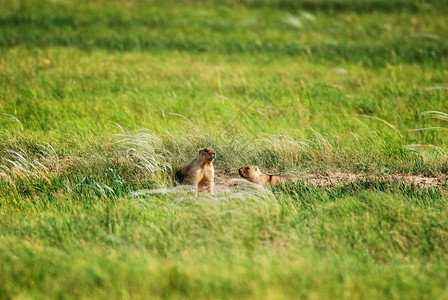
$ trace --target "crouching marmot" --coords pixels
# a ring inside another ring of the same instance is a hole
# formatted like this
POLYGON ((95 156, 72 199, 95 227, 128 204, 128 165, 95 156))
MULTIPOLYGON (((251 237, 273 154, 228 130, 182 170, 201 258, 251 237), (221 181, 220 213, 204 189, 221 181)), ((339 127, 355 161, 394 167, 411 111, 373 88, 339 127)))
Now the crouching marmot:
POLYGON ((216 151, 211 148, 199 148, 197 156, 194 160, 187 164, 183 164, 178 172, 176 172, 176 177, 180 183, 193 186, 196 190, 196 196, 199 191, 209 191, 212 195, 214 192, 214 170, 213 161, 216 156, 216 151))
POLYGON ((278 184, 282 184, 286 182, 286 178, 280 176, 263 174, 259 168, 258 166, 248 165, 242 167, 238 170, 240 175, 240 176, 251 182, 262 185, 266 185, 271 184, 269 185, 274 186, 278 184))

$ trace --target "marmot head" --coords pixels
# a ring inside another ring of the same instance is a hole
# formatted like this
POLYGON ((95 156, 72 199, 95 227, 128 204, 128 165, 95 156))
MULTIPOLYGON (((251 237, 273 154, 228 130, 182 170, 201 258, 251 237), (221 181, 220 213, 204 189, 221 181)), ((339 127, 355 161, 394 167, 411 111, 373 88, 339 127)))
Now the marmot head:
POLYGON ((240 175, 240 176, 246 179, 255 179, 259 177, 262 173, 258 166, 248 165, 242 167, 238 170, 240 175))
POLYGON ((198 151, 198 158, 199 156, 202 160, 211 162, 212 161, 215 159, 216 155, 216 151, 212 148, 200 148, 198 151))

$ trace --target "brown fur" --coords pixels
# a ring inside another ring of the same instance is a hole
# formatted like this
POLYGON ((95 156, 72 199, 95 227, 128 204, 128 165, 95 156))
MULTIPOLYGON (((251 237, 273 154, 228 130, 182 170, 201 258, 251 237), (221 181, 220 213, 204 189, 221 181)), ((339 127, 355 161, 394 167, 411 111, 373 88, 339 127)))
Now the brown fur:
POLYGON ((286 178, 276 175, 271 175, 263 174, 261 170, 260 170, 258 166, 248 165, 247 165, 240 168, 239 171, 240 176, 251 182, 262 185, 268 185, 274 186, 280 184, 282 184, 286 182, 286 178))
POLYGON ((197 156, 194 160, 187 164, 182 165, 180 170, 175 174, 180 183, 193 186, 196 190, 196 196, 198 191, 207 191, 213 194, 214 192, 214 170, 213 161, 216 156, 216 151, 211 148, 199 148, 197 156))

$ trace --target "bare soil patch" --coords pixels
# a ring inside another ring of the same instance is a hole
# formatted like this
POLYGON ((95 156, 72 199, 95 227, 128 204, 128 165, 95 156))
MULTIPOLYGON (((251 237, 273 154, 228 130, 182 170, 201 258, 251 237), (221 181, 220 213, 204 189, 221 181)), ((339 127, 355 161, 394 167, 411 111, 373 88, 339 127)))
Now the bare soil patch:
MULTIPOLYGON (((430 176, 418 175, 396 174, 386 175, 359 174, 336 172, 330 172, 326 173, 306 173, 294 175, 290 174, 284 176, 292 181, 290 182, 301 181, 306 181, 315 186, 332 186, 350 183, 358 181, 373 180, 395 181, 425 187, 432 187, 441 186, 448 187, 448 175, 444 174, 430 176)), ((224 173, 216 172, 215 177, 215 184, 219 186, 223 186, 227 187, 236 185, 243 182, 244 184, 244 179, 239 176, 239 174, 234 173, 224 173)))

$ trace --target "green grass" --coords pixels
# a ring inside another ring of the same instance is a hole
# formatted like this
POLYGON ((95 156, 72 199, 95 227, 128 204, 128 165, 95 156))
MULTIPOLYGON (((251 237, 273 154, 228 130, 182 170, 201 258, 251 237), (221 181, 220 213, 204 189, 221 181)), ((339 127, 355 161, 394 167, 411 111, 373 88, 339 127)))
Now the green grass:
POLYGON ((375 297, 418 298, 422 295, 430 298, 446 296, 446 238, 447 226, 446 197, 435 190, 421 191, 393 188, 383 193, 379 187, 366 191, 364 187, 318 191, 299 184, 264 196, 250 193, 239 199, 222 196, 216 200, 174 196, 157 196, 133 198, 92 199, 53 201, 45 199, 22 199, 22 203, 7 203, 2 206, 2 292, 4 296, 63 297, 173 297, 227 297, 231 296, 272 297, 309 297, 312 293, 320 297, 355 298, 375 297))
POLYGON ((190 193, 173 188, 171 178, 176 166, 193 158, 198 147, 211 146, 217 150, 216 172, 233 173, 243 164, 255 164, 272 173, 345 172, 380 175, 395 174, 437 175, 448 172, 448 104, 448 30, 445 1, 392 0, 308 1, 273 0, 217 1, 0 1, 0 205, 0 298, 244 298, 445 299, 448 295, 448 223, 446 186, 425 188, 408 183, 370 179, 318 188, 304 181, 268 190, 234 187, 213 197, 202 195, 195 199, 190 193))

